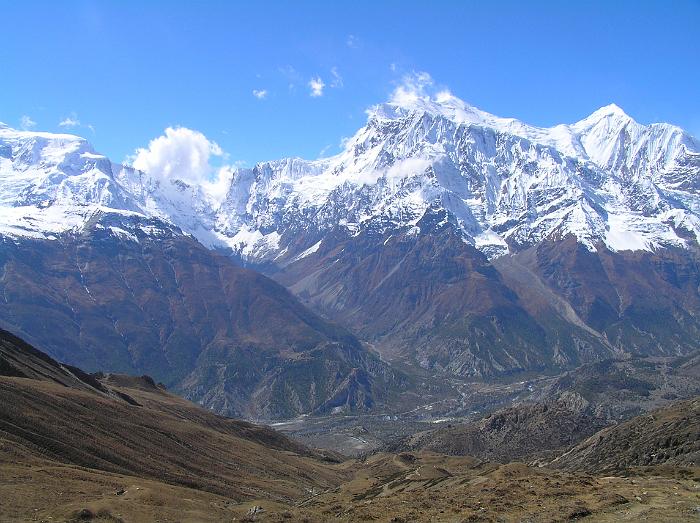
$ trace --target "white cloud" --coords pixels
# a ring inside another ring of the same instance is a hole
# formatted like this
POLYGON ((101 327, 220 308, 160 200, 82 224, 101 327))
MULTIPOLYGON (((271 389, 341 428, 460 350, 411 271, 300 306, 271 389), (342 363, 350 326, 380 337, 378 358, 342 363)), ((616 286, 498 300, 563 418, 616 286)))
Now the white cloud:
POLYGON ((135 168, 143 171, 157 179, 166 180, 182 180, 202 187, 208 194, 217 199, 222 197, 227 189, 233 173, 231 166, 226 165, 217 169, 211 165, 211 161, 214 157, 227 158, 218 144, 208 139, 201 132, 182 127, 168 127, 164 134, 150 141, 148 148, 141 148, 136 150, 132 164, 135 168))
POLYGON ((94 134, 96 129, 90 124, 86 124, 82 123, 75 112, 71 112, 69 116, 64 117, 58 124, 58 126, 67 129, 74 129, 80 127, 86 128, 90 130, 94 134))
POLYGON ((448 102, 455 99, 455 97, 451 92, 449 89, 444 89, 440 91, 435 95, 435 100, 439 103, 443 103, 448 102))
POLYGON ((401 106, 411 105, 421 99, 429 99, 428 88, 432 87, 434 83, 432 78, 427 72, 415 72, 405 75, 402 79, 401 84, 396 87, 392 93, 390 99, 391 102, 401 106))
POLYGON ((343 86, 343 80, 341 76, 338 71, 338 67, 334 67, 332 68, 331 69, 331 74, 333 78, 331 82, 330 87, 335 88, 342 88, 343 86))
POLYGON ((354 49, 359 47, 359 42, 358 38, 354 35, 350 34, 346 39, 346 43, 347 47, 352 48, 354 49))
POLYGON ((422 174, 430 165, 436 161, 435 159, 415 157, 417 158, 408 158, 396 162, 386 171, 384 175, 389 182, 395 184, 406 178, 417 175, 422 174))
POLYGON ((405 180, 417 175, 421 174, 433 163, 438 160, 435 158, 408 158, 396 161, 390 168, 385 170, 364 171, 351 176, 350 180, 359 185, 365 184, 370 185, 376 184, 379 179, 384 178, 389 185, 393 187, 401 185, 405 180))
POLYGON ((36 123, 30 116, 24 115, 20 118, 20 125, 21 129, 26 130, 28 130, 36 126, 36 123))
POLYGON ((133 166, 155 177, 167 179, 181 179, 193 182, 199 182, 206 179, 213 172, 209 162, 212 156, 222 156, 223 152, 217 143, 208 140, 201 132, 182 127, 173 128, 169 126, 163 135, 151 140, 147 149, 141 148, 136 151, 133 166))
MULTIPOLYGON (((434 103, 448 107, 454 112, 454 118, 468 119, 470 117, 464 113, 463 107, 464 103, 459 98, 455 97, 449 89, 441 85, 435 83, 432 77, 426 72, 413 72, 402 77, 400 82, 395 88, 390 96, 390 102, 404 108, 415 108, 415 107, 434 103)), ((367 112, 372 112, 372 108, 367 112)))
POLYGON ((322 79, 318 76, 316 76, 309 81, 308 85, 311 89, 310 96, 315 97, 319 97, 323 95, 323 91, 325 87, 325 84, 322 79))
POLYGON ((260 90, 254 89, 252 92, 253 96, 254 96, 258 99, 265 99, 268 93, 268 91, 264 89, 260 90))
POLYGON ((204 182, 202 184, 205 191, 218 202, 221 202, 225 197, 230 187, 234 174, 234 166, 225 165, 219 168, 213 178, 204 182))
POLYGON ((57 124, 61 127, 69 128, 73 128, 77 127, 81 125, 81 123, 75 114, 65 118, 57 124))

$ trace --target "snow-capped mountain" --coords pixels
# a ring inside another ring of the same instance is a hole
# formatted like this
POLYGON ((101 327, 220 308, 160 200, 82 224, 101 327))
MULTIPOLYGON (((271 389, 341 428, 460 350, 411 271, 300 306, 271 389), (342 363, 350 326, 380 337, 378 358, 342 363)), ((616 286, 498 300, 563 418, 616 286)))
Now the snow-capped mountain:
POLYGON ((261 163, 252 168, 235 170, 224 201, 213 201, 201 187, 176 179, 157 179, 98 155, 84 139, 69 135, 16 131, 0 125, 0 225, 2 234, 51 236, 70 229, 78 229, 96 213, 113 212, 159 218, 197 237, 206 246, 229 248, 251 261, 291 260, 314 251, 326 233, 341 227, 353 235, 366 228, 385 231, 413 228, 429 208, 444 208, 466 241, 493 258, 549 238, 561 238, 571 233, 590 250, 602 243, 612 250, 648 250, 660 246, 685 246, 700 235, 700 143, 681 129, 669 124, 640 125, 613 104, 574 124, 541 129, 513 119, 495 117, 443 92, 437 98, 417 97, 407 103, 384 103, 369 110, 367 124, 345 143, 343 151, 334 157, 310 161, 294 158, 261 163))
MULTIPOLYGON (((0 321, 51 340, 55 329, 46 329, 45 315, 70 329, 61 346, 77 345, 96 367, 116 350, 134 369, 143 369, 142 353, 179 361, 179 380, 190 367, 190 348, 200 343, 214 351, 231 321, 245 323, 252 302, 267 310, 257 293, 230 287, 216 266, 226 259, 201 246, 225 250, 267 272, 324 317, 343 325, 373 345, 386 359, 460 376, 486 376, 565 368, 624 354, 657 355, 684 354, 696 349, 700 326, 700 268, 697 245, 700 233, 700 143, 682 130, 669 124, 639 125, 614 104, 574 124, 543 128, 493 116, 444 93, 435 98, 417 96, 371 108, 366 125, 345 142, 341 154, 317 160, 283 159, 233 171, 223 195, 213 196, 207 185, 153 175, 109 161, 80 137, 13 130, 0 125, 0 265, 10 276, 3 280, 0 321), (209 307, 222 288, 243 305, 234 315, 227 304, 209 307), (108 280, 113 283, 98 296, 94 286, 108 280), (192 297, 185 312, 179 306, 185 295, 192 297), (66 295, 65 274, 71 274, 71 291, 66 295), (140 331, 149 322, 148 341, 140 331), (54 251, 55 263, 44 257, 54 251)), ((265 340, 269 338, 267 317, 255 320, 265 340)), ((234 350, 226 364, 235 365, 243 357, 234 350)))
POLYGON ((668 124, 639 125, 614 104, 599 110, 580 122, 546 129, 530 126, 513 119, 498 118, 470 106, 455 97, 443 95, 440 99, 419 98, 408 105, 384 104, 371 109, 367 124, 346 142, 344 151, 335 157, 313 161, 289 159, 259 164, 252 169, 238 171, 217 219, 217 230, 229 244, 255 256, 264 245, 278 254, 294 241, 300 231, 310 231, 307 249, 326 231, 339 225, 353 232, 364 227, 379 227, 385 230, 415 225, 429 207, 441 207, 452 213, 466 241, 493 257, 545 239, 571 234, 592 250, 599 241, 614 250, 650 249, 661 245, 685 245, 688 239, 697 239, 700 231, 698 188, 700 181, 700 144, 679 128, 668 124))
POLYGON ((211 198, 202 188, 179 181, 157 180, 131 168, 113 164, 80 137, 11 130, 3 125, 0 134, 0 327, 22 335, 64 362, 88 369, 152 375, 183 395, 221 413, 256 418, 288 417, 303 413, 366 409, 386 397, 395 378, 390 369, 348 332, 315 315, 283 287, 259 273, 238 267, 231 259, 213 252, 182 230, 195 232, 206 241, 207 206, 211 198))
POLYGON ((121 189, 112 176, 110 161, 102 155, 96 153, 86 140, 71 135, 16 131, 0 124, 0 219, 3 235, 49 237, 53 234, 81 226, 86 220, 90 212, 102 207, 119 208, 125 211, 135 210, 130 195, 121 189))
MULTIPOLYGON (((86 224, 103 215, 112 215, 124 217, 124 222, 144 229, 146 234, 157 235, 159 229, 152 224, 157 223, 166 228, 182 226, 182 230, 195 232, 205 241, 207 233, 200 225, 206 222, 211 206, 210 198, 201 188, 179 180, 158 180, 130 167, 113 163, 106 157, 96 152, 86 140, 78 136, 14 130, 0 123, 0 234, 10 237, 29 237, 54 240, 57 235, 67 232, 79 232, 86 224)), ((111 226, 113 234, 130 237, 122 227, 111 226)))

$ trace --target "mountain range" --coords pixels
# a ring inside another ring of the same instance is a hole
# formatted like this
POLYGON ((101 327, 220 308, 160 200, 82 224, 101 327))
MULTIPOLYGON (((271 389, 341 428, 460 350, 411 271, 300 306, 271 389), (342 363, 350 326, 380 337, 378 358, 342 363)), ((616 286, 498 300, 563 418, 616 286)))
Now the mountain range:
POLYGON ((214 203, 203 187, 178 179, 157 179, 98 155, 86 140, 74 136, 13 130, 0 123, 2 171, 3 234, 23 236, 56 233, 81 227, 95 211, 108 209, 126 215, 133 213, 167 220, 193 235, 208 247, 226 247, 250 261, 275 260, 278 265, 315 252, 318 240, 334 229, 342 228, 354 236, 363 230, 390 231, 415 226, 428 209, 437 206, 447 211, 466 242, 492 258, 550 239, 572 235, 591 251, 600 243, 615 251, 650 250, 662 246, 687 246, 689 240, 697 240, 700 143, 681 129, 669 124, 640 125, 613 104, 602 108, 575 124, 541 128, 485 113, 446 93, 435 98, 420 97, 407 103, 384 103, 369 110, 367 124, 344 143, 344 151, 334 157, 310 161, 288 158, 232 171, 223 200, 214 203))
POLYGON ((417 378, 491 379, 561 371, 612 358, 685 355, 696 351, 700 325, 698 242, 700 231, 700 142, 673 124, 640 125, 613 104, 574 124, 541 128, 483 112, 447 93, 371 107, 367 121, 336 156, 309 161, 291 157, 231 171, 223 197, 216 198, 203 187, 183 179, 157 177, 108 160, 81 137, 15 130, 0 124, 0 324, 62 360, 88 369, 150 374, 186 396, 220 412, 260 419, 284 418, 306 413, 369 411, 415 394, 417 378))

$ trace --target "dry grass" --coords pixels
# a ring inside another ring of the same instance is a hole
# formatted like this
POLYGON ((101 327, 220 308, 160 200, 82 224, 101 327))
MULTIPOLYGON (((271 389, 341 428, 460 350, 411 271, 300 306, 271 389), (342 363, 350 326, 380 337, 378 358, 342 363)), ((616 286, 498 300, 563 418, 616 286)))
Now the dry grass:
POLYGON ((442 521, 545 522, 582 519, 589 521, 694 521, 700 516, 700 469, 662 466, 634 470, 629 477, 602 477, 591 474, 539 468, 516 463, 501 466, 467 457, 451 457, 429 452, 375 455, 364 461, 331 462, 268 429, 216 416, 168 393, 147 388, 119 389, 137 400, 139 407, 95 392, 78 390, 52 383, 20 378, 0 378, 0 522, 45 521, 157 522, 286 521, 327 522, 381 521, 386 522, 442 521))

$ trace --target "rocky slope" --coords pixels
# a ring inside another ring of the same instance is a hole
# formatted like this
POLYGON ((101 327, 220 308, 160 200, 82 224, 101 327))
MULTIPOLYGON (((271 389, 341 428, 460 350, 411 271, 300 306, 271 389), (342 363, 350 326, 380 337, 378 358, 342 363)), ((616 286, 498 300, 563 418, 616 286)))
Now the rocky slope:
POLYGON ((259 418, 285 417, 308 412, 369 408, 384 399, 390 382, 396 386, 394 374, 344 329, 328 323, 306 309, 282 286, 255 272, 236 267, 228 258, 215 254, 187 236, 156 221, 127 223, 119 216, 119 232, 114 232, 113 216, 104 213, 78 235, 63 235, 60 240, 27 239, 19 242, 5 240, 0 243, 1 282, 0 323, 50 352, 53 356, 91 371, 104 370, 150 375, 193 400, 224 413, 259 418))
POLYGON ((443 211, 436 211, 418 221, 419 233, 362 234, 352 237, 335 236, 323 241, 316 252, 272 274, 313 308, 371 341, 388 359, 460 376, 483 377, 549 369, 564 369, 612 357, 686 354, 695 351, 700 324, 696 319, 700 310, 700 267, 695 252, 668 249, 655 252, 613 252, 603 246, 593 253, 571 236, 557 241, 547 241, 518 253, 491 260, 462 240, 443 211))
POLYGON ((700 399, 696 397, 631 419, 625 422, 603 430, 583 441, 552 462, 552 466, 573 470, 601 473, 619 473, 634 467, 642 467, 662 465, 681 467, 697 467, 700 459, 700 399))
POLYGON ((537 311, 528 311, 528 303, 509 287, 503 277, 482 253, 463 242, 453 228, 439 222, 445 218, 444 212, 436 211, 434 215, 425 215, 419 223, 421 235, 387 235, 361 234, 326 247, 324 243, 316 253, 274 275, 313 308, 353 330, 376 345, 388 359, 404 361, 427 369, 445 371, 462 376, 487 376, 527 369, 544 369, 558 364, 573 365, 609 355, 613 351, 584 328, 571 324, 565 332, 556 328, 566 322, 555 313, 537 316, 537 311), (585 345, 588 351, 579 350, 578 345, 585 345))
POLYGON ((562 452, 606 426, 606 421, 572 409, 564 403, 548 403, 519 405, 498 411, 478 421, 467 423, 456 423, 439 429, 417 433, 389 447, 391 451, 400 452, 426 450, 442 454, 457 456, 470 456, 489 461, 504 463, 515 461, 529 461, 555 455, 562 452))

